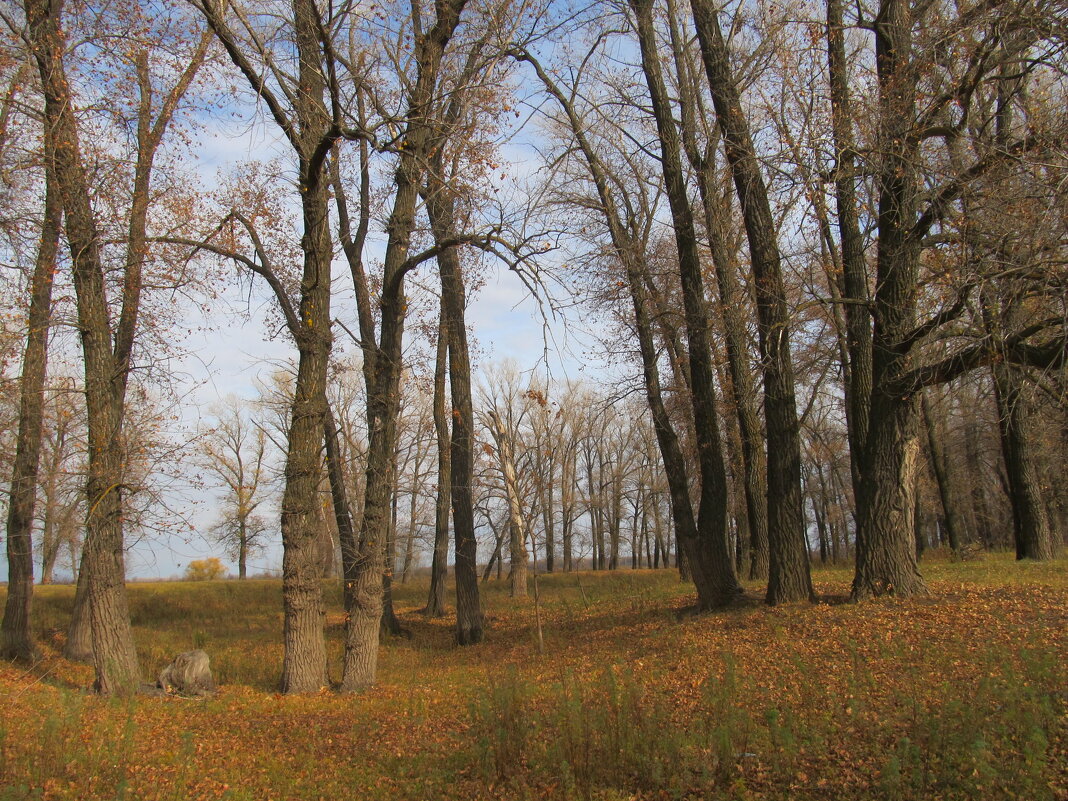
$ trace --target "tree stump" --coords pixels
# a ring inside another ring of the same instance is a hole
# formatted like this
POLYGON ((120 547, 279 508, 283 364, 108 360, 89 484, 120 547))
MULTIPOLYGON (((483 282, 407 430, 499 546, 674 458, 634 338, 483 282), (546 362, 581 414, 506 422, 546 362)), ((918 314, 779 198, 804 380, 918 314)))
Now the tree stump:
POLYGON ((208 654, 198 649, 180 654, 159 673, 157 685, 164 693, 186 696, 202 697, 214 693, 217 688, 210 670, 208 654))

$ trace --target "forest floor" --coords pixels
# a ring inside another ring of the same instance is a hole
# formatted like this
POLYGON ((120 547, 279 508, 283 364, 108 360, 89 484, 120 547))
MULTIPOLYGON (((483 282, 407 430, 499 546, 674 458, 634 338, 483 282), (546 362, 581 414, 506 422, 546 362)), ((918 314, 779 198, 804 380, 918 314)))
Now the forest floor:
MULTIPOLYGON (((760 603, 760 586, 748 584, 749 600, 731 611, 695 616, 685 613, 694 596, 673 570, 559 574, 540 577, 544 653, 537 648, 533 599, 509 600, 505 581, 483 584, 488 623, 486 642, 474 648, 453 645, 451 619, 429 620, 420 615, 426 582, 396 586, 396 608, 412 636, 382 643, 378 687, 358 695, 282 696, 274 692, 282 659, 280 582, 270 581, 132 584, 129 597, 142 665, 148 677, 185 649, 206 649, 221 690, 207 701, 166 697, 105 700, 88 693, 93 671, 57 656, 72 601, 72 587, 38 587, 35 609, 46 659, 31 670, 0 662, 0 799, 274 799, 278 801, 409 799, 1068 799, 1068 561, 1018 565, 1006 554, 958 564, 937 556, 923 561, 931 597, 848 604, 849 568, 817 569, 813 576, 821 603, 769 608, 760 603)), ((333 677, 339 680, 343 619, 338 588, 329 585, 327 627, 333 677)))

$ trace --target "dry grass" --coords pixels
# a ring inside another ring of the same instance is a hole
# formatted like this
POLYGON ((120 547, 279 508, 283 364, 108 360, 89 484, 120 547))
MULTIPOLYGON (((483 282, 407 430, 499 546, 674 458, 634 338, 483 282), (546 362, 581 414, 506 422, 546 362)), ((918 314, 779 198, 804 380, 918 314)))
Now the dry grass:
MULTIPOLYGON (((933 595, 920 600, 766 608, 752 585, 752 601, 726 612, 695 617, 681 614, 693 596, 671 571, 557 575, 542 578, 546 652, 535 649, 532 601, 510 601, 503 585, 487 584, 488 642, 466 649, 452 645, 451 620, 429 621, 418 614, 426 586, 398 586, 397 607, 413 638, 384 644, 378 687, 360 696, 283 697, 273 692, 281 659, 280 584, 266 581, 136 584, 130 590, 135 629, 146 677, 182 650, 200 646, 209 652, 221 692, 207 701, 144 698, 110 702, 87 693, 92 671, 56 656, 71 603, 70 587, 40 587, 36 607, 47 658, 31 672, 0 663, 0 798, 128 799, 740 798, 977 798, 1068 799, 1066 702, 1068 638, 1068 563, 1017 564, 1007 557, 987 556, 983 561, 957 564, 938 558, 924 564, 933 595)), ((342 616, 338 589, 330 587, 327 624, 335 677, 340 660, 342 616)), ((843 568, 816 572, 817 589, 830 600, 847 595, 850 572, 843 568)))

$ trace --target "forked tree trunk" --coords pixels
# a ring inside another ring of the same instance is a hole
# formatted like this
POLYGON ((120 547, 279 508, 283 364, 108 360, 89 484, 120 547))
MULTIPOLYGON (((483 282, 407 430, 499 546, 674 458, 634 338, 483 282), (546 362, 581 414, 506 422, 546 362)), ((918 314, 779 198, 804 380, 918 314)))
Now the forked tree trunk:
POLYGON ((716 141, 708 142, 703 153, 699 150, 697 132, 697 114, 704 114, 689 56, 679 28, 674 3, 669 3, 672 46, 680 89, 681 128, 683 148, 694 171, 702 204, 705 226, 718 292, 718 310, 722 323, 729 380, 723 383, 729 390, 737 421, 736 434, 728 433, 728 445, 734 436, 738 437, 741 469, 737 479, 745 505, 744 526, 740 525, 738 535, 749 537, 741 550, 749 551, 749 579, 768 579, 769 564, 767 465, 762 427, 757 407, 758 396, 750 363, 746 317, 750 301, 738 281, 736 256, 728 242, 731 219, 731 203, 717 190, 716 141))
POLYGON ((872 337, 868 282, 863 238, 860 229, 856 196, 856 149, 853 132, 854 119, 852 114, 843 15, 843 0, 826 0, 828 66, 832 132, 837 162, 835 173, 835 194, 841 245, 842 289, 846 302, 844 308, 848 362, 846 393, 847 430, 850 446, 851 475, 855 494, 860 495, 862 479, 860 462, 867 436, 872 377, 872 337))
MULTIPOLYGON (((416 223, 416 203, 424 184, 426 161, 432 156, 434 118, 431 111, 445 49, 458 25, 466 0, 443 0, 435 6, 436 20, 426 34, 416 38, 414 54, 418 75, 408 99, 404 129, 404 144, 394 174, 395 195, 387 226, 388 236, 384 258, 382 285, 378 301, 380 336, 375 347, 368 288, 365 277, 356 276, 361 332, 365 332, 364 353, 367 388, 367 418, 370 426, 363 525, 361 533, 361 575, 357 582, 355 608, 348 620, 342 690, 353 691, 374 684, 376 676, 379 628, 382 606, 382 573, 393 486, 391 464, 396 448, 401 373, 403 368, 403 338, 407 304, 404 292, 405 275, 419 262, 409 262, 409 250, 416 223)), ((462 522, 454 510, 454 523, 458 529, 462 522)))
MULTIPOLYGON (((65 45, 60 29, 61 5, 41 0, 26 0, 25 9, 45 97, 45 119, 54 139, 54 174, 65 212, 68 243, 70 247, 84 356, 89 445, 85 558, 83 564, 87 585, 86 599, 93 636, 96 689, 104 695, 132 693, 140 683, 140 671, 133 642, 125 590, 122 518, 123 457, 121 424, 129 362, 112 349, 112 331, 96 229, 71 96, 62 61, 65 45)), ((136 315, 131 319, 125 312, 123 321, 132 325, 136 315)), ((134 299, 140 286, 133 286, 134 299)))
POLYGON ((917 212, 917 171, 918 145, 911 129, 916 116, 915 75, 911 40, 912 16, 908 0, 884 0, 875 26, 879 99, 880 146, 878 215, 877 280, 872 314, 875 324, 872 335, 872 388, 868 410, 868 428, 859 464, 861 480, 857 499, 858 517, 856 568, 852 593, 854 600, 891 593, 905 597, 927 592, 916 562, 913 512, 914 472, 918 449, 918 397, 893 394, 889 386, 908 358, 908 338, 914 327, 920 244, 912 234, 917 212))
POLYGON ((715 374, 712 364, 704 286, 694 223, 681 162, 681 147, 660 65, 652 17, 652 0, 629 0, 636 19, 642 62, 660 142, 661 167, 673 222, 684 306, 691 381, 691 399, 700 478, 700 503, 697 519, 697 540, 691 546, 690 557, 695 579, 707 580, 724 599, 741 594, 728 539, 726 475, 716 407, 715 374))

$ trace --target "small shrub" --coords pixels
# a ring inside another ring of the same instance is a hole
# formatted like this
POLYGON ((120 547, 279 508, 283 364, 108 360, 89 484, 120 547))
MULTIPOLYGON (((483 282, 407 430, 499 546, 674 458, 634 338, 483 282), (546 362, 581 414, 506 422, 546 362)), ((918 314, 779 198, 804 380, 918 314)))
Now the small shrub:
POLYGON ((191 561, 187 566, 185 574, 185 579, 189 581, 196 581, 215 580, 223 578, 227 575, 227 570, 219 558, 213 557, 204 559, 191 561))

